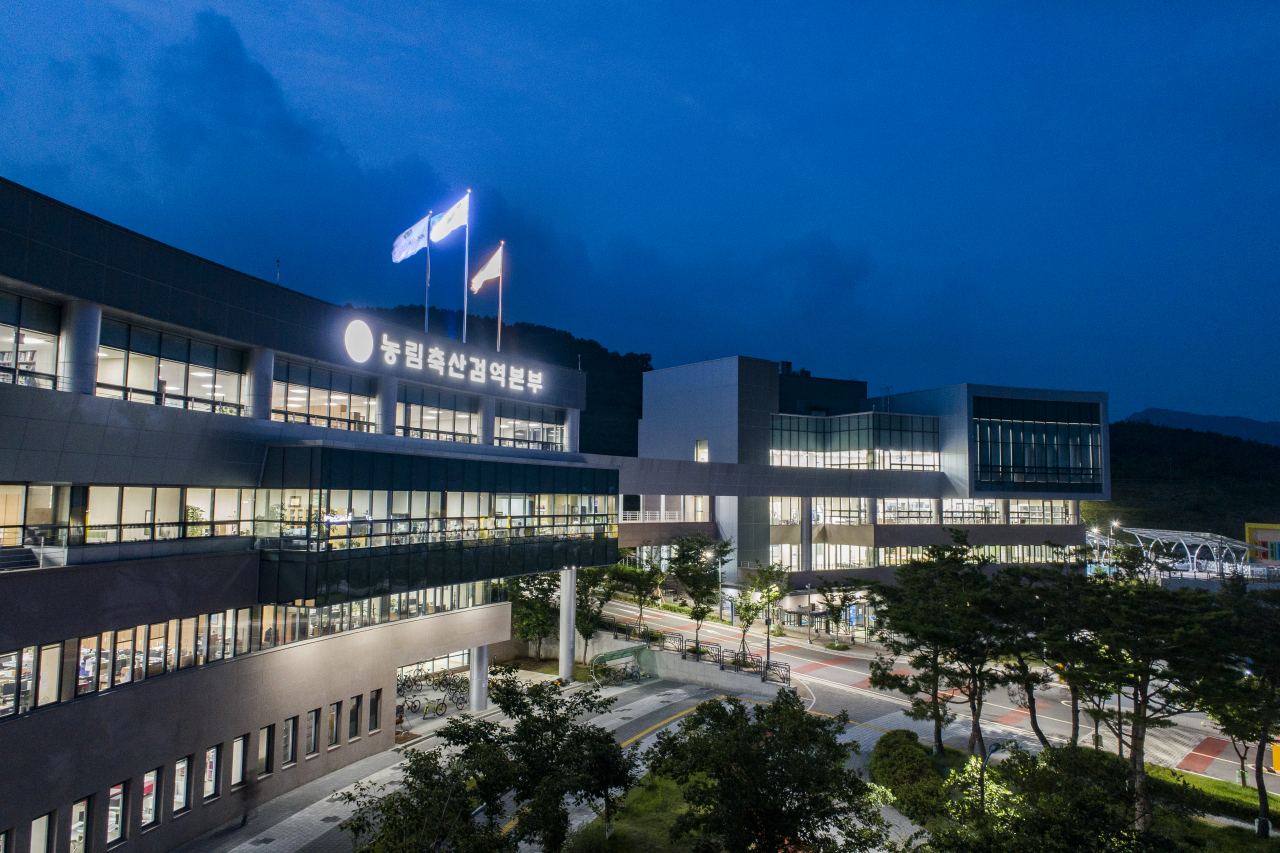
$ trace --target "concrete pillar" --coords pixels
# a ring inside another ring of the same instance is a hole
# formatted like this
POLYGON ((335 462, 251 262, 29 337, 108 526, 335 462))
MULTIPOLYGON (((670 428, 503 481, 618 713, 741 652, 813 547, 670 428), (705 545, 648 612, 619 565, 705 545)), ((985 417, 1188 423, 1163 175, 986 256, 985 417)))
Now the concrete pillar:
POLYGON ((80 300, 74 300, 64 305, 62 311, 57 374, 63 390, 90 395, 95 394, 97 366, 97 356, 100 339, 102 311, 100 305, 80 300))
POLYGON ((378 432, 385 435, 396 435, 396 412, 398 392, 398 381, 393 377, 379 377, 377 386, 378 432))
POLYGON ((997 501, 998 521, 1001 524, 1009 524, 1010 517, 1009 512, 1009 499, 1001 499, 997 501))
POLYGON ((1071 524, 1080 524, 1079 500, 1070 500, 1068 503, 1068 522, 1071 524))
POLYGON ((932 500, 932 523, 941 525, 943 522, 943 500, 939 498, 932 500))
POLYGON ((469 712, 474 713, 480 713, 488 709, 487 690, 488 692, 489 652, 487 645, 471 648, 471 657, 469 683, 469 712))
POLYGON ((812 571, 812 541, 813 535, 812 512, 812 497, 801 497, 800 502, 800 571, 812 571))
POLYGON ((488 446, 493 446, 496 433, 496 398, 487 395, 480 398, 480 444, 488 446))
POLYGON ((560 577, 559 670, 559 678, 565 684, 573 682, 574 673, 575 649, 576 582, 577 572, 576 567, 561 569, 560 577))
POLYGON ((877 500, 874 498, 867 498, 867 523, 873 525, 878 523, 878 509, 877 500))
POLYGON ((246 371, 249 387, 243 399, 248 403, 248 416, 258 419, 271 419, 271 402, 274 377, 274 351, 266 348, 256 347, 249 351, 246 371))
POLYGON ((576 409, 568 409, 566 412, 566 451, 575 453, 579 451, 580 410, 576 409))

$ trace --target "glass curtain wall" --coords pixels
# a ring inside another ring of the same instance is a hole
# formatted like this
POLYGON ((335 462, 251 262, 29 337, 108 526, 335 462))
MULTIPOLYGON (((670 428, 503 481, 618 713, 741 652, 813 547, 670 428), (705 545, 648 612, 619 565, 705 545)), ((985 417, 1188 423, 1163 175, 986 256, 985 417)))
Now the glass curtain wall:
POLYGON ((943 499, 943 523, 976 524, 994 524, 1000 521, 997 501, 993 499, 943 499))
POLYGON ((933 503, 931 499, 902 498, 895 499, 877 499, 878 522, 882 524, 933 524, 940 522, 933 517, 933 503))
POLYGON ((375 380, 368 378, 279 360, 275 363, 272 397, 272 420, 365 432, 376 432, 378 420, 375 380))
POLYGON ((52 389, 56 387, 57 360, 61 315, 59 306, 0 291, 0 382, 20 384, 52 389))
POLYGON ((241 399, 243 384, 243 353, 236 349, 214 345, 111 320, 103 319, 98 357, 96 396, 195 410, 237 415, 244 414, 241 399))
POLYGON ((779 466, 854 469, 940 471, 938 419, 934 417, 867 412, 858 414, 826 417, 787 415, 771 415, 771 441, 770 464, 779 466))
POLYGON ((401 385, 398 392, 399 398, 396 415, 397 434, 421 439, 473 443, 479 443, 480 431, 479 400, 469 396, 437 391, 410 386, 401 385))
POLYGON ((975 489, 995 491, 1045 491, 1094 493, 1102 491, 1103 471, 1100 406, 1096 403, 982 397, 974 396, 973 401, 973 430, 978 456, 975 489))
POLYGON ((494 443, 499 446, 560 451, 566 450, 565 410, 504 401, 498 401, 496 410, 494 443))
POLYGON ((770 524, 775 526, 782 525, 797 525, 801 523, 800 513, 801 505, 801 498, 792 496, 771 496, 769 500, 770 516, 770 524))

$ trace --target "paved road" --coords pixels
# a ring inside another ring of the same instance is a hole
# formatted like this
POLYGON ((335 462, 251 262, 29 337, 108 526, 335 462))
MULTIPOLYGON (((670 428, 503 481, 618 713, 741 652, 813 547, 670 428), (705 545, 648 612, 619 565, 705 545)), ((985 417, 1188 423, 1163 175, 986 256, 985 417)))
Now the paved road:
MULTIPOLYGON (((876 720, 898 712, 907 704, 903 696, 872 689, 869 684, 870 662, 876 657, 876 649, 859 643, 846 652, 834 652, 823 647, 829 636, 811 643, 792 637, 771 637, 772 657, 789 664, 797 690, 814 700, 813 710, 833 713, 846 709, 854 721, 875 724, 876 720)), ((1201 714, 1184 714, 1173 719, 1173 728, 1153 730, 1147 737, 1147 761, 1235 782, 1239 761, 1228 740, 1222 737, 1214 724, 1201 714)), ((1037 745, 1023 709, 1016 707, 1002 687, 987 696, 982 716, 984 737, 1002 739, 1013 737, 1030 746, 1037 745)), ((1036 694, 1039 725, 1051 741, 1067 742, 1070 734, 1069 694, 1062 685, 1054 685, 1036 694)), ((687 616, 646 608, 645 621, 657 629, 681 632, 691 641, 695 626, 687 616)), ((727 649, 738 647, 741 629, 714 623, 703 623, 701 640, 719 643, 727 649)), ((956 705, 958 720, 945 732, 944 742, 966 749, 971 722, 966 705, 956 705)), ((605 611, 616 618, 634 621, 638 612, 633 605, 612 601, 605 611)), ((766 640, 762 632, 748 632, 748 645, 754 652, 763 653, 766 640)), ((1092 721, 1081 713, 1082 741, 1087 743, 1092 733, 1092 721)), ((1111 751, 1118 749, 1115 738, 1103 728, 1103 747, 1111 751)), ((1249 750, 1246 761, 1251 775, 1254 751, 1249 750)), ((919 727, 920 734, 932 736, 930 726, 919 727)))

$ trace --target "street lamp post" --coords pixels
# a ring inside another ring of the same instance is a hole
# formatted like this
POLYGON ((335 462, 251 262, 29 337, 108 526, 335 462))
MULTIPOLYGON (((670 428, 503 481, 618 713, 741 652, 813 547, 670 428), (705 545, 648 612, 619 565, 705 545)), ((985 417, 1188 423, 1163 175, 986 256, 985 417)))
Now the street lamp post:
POLYGON ((994 754, 1006 746, 1008 742, 996 742, 991 745, 982 760, 980 770, 979 791, 980 809, 980 813, 985 815, 985 772, 989 761, 994 754))
POLYGON ((808 598, 807 607, 808 611, 806 623, 807 625, 807 636, 809 645, 813 643, 812 634, 813 611, 812 604, 812 596, 811 583, 806 583, 806 589, 808 598))

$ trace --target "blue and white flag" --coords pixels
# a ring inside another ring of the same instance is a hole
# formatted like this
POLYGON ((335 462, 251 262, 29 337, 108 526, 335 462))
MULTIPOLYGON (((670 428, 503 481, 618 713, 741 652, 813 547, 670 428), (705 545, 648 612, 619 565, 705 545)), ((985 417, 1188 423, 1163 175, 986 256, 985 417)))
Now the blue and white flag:
POLYGON ((428 233, 431 217, 427 217, 421 220, 397 237, 393 245, 392 258, 393 262, 398 263, 412 256, 427 245, 428 233))
POLYGON ((432 242, 438 242, 458 228, 468 226, 469 206, 469 193, 458 202, 446 211, 431 218, 429 235, 432 242))
POLYGON ((501 279, 503 262, 504 244, 500 244, 499 248, 491 258, 471 280, 471 293, 478 293, 483 285, 489 281, 497 279, 501 279))

